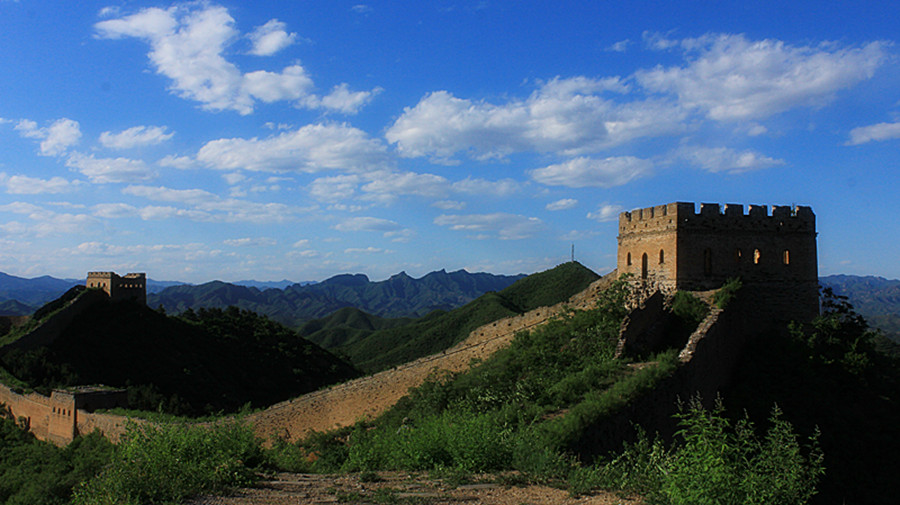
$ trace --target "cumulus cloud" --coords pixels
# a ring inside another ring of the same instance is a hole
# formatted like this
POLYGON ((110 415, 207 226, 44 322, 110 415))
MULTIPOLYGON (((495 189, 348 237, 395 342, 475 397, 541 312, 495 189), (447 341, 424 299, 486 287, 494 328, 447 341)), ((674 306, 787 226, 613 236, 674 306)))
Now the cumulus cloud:
POLYGON ((446 226, 455 231, 465 231, 470 233, 469 238, 480 239, 497 238, 503 240, 515 240, 528 238, 535 234, 543 225, 542 221, 538 218, 506 213, 493 213, 491 214, 452 215, 440 215, 434 219, 434 223, 440 226, 446 226))
POLYGON ((873 141, 882 141, 900 138, 900 121, 893 123, 880 123, 872 125, 854 128, 850 132, 850 140, 844 145, 858 145, 873 141))
POLYGON ((402 195, 414 195, 433 198, 440 198, 447 194, 449 183, 446 178, 432 174, 423 174, 411 172, 385 172, 381 173, 369 174, 366 177, 372 180, 360 188, 366 194, 368 198, 383 202, 389 202, 402 195))
POLYGON ((607 188, 623 185, 632 180, 649 173, 653 165, 650 161, 630 156, 623 156, 600 159, 581 157, 562 163, 528 171, 533 180, 542 184, 554 186, 564 186, 573 188, 592 187, 600 187, 607 188))
POLYGON ((50 126, 41 128, 33 121, 25 119, 19 121, 14 128, 24 137, 41 140, 39 154, 46 156, 56 156, 64 154, 68 149, 78 143, 82 135, 79 122, 66 118, 62 118, 53 122, 50 126))
POLYGON ((70 181, 60 177, 54 177, 47 179, 34 178, 22 175, 14 175, 10 176, 0 171, 0 186, 5 186, 7 194, 55 194, 64 193, 72 191, 79 185, 78 181, 70 181))
POLYGON ((550 211, 557 211, 570 209, 576 206, 578 202, 576 199, 562 199, 551 203, 547 204, 545 208, 550 211))
POLYGON ((494 181, 478 178, 467 177, 466 179, 452 183, 452 189, 457 192, 467 195, 489 195, 497 197, 506 197, 519 192, 522 188, 522 184, 512 179, 503 179, 494 181))
POLYGON ((752 150, 739 151, 725 147, 705 148, 707 147, 685 146, 678 150, 677 155, 694 165, 710 172, 719 172, 738 173, 784 165, 784 160, 772 158, 752 150))
POLYGON ((594 212, 590 212, 585 216, 589 219, 595 220, 599 222, 607 222, 616 220, 618 216, 624 209, 622 206, 605 203, 598 207, 598 210, 594 212))
POLYGON ((443 200, 432 203, 432 206, 444 210, 461 210, 466 207, 466 203, 464 202, 452 200, 443 200))
MULTIPOLYGON (((145 8, 133 14, 115 19, 107 19, 94 25, 99 38, 116 39, 131 37, 143 40, 150 45, 149 58, 156 72, 171 80, 170 90, 182 98, 199 102, 202 108, 213 111, 232 110, 244 115, 252 113, 257 100, 268 102, 291 100, 297 107, 328 108, 333 105, 312 93, 313 84, 303 67, 298 64, 291 65, 278 72, 262 70, 245 73, 225 57, 226 49, 241 37, 227 8, 202 2, 192 2, 173 6, 167 9, 145 8)), ((284 23, 273 19, 255 30, 249 35, 252 45, 251 53, 263 56, 273 54, 291 44, 297 35, 286 32, 284 23)), ((352 104, 346 101, 337 103, 334 110, 354 112, 367 101, 364 91, 352 104)))
POLYGON ((363 254, 384 253, 388 253, 392 252, 392 251, 374 247, 370 246, 365 248, 348 248, 344 250, 344 254, 363 254))
POLYGON ((778 40, 748 40, 744 35, 712 34, 701 37, 674 41, 665 37, 651 38, 654 48, 668 48, 677 45, 685 52, 687 64, 680 66, 639 71, 635 75, 638 82, 648 91, 675 94, 682 106, 700 111, 713 120, 740 120, 764 118, 798 106, 820 106, 831 100, 836 92, 854 85, 871 76, 888 58, 885 42, 872 42, 860 47, 842 47, 831 42, 812 46, 794 46, 778 40))
POLYGON ((105 147, 115 149, 126 149, 159 144, 173 137, 174 132, 166 133, 166 126, 136 126, 117 133, 113 133, 109 131, 102 132, 99 138, 101 144, 105 147))
POLYGON ((286 30, 286 24, 275 19, 272 19, 265 24, 258 27, 248 36, 252 44, 250 54, 261 56, 270 56, 294 43, 297 37, 297 33, 288 33, 286 30))
POLYGON ((637 138, 656 136, 681 130, 685 113, 669 101, 653 99, 639 100, 622 103, 606 98, 603 94, 628 92, 628 88, 620 78, 593 79, 585 77, 554 78, 543 84, 527 98, 498 105, 459 98, 446 91, 429 92, 416 106, 405 108, 403 113, 387 130, 385 136, 390 143, 396 144, 399 154, 408 157, 430 156, 434 162, 453 164, 455 155, 462 153, 479 160, 502 159, 513 153, 534 151, 576 155, 616 146, 637 138))
POLYGON ((248 139, 240 138, 219 139, 208 142, 200 149, 196 157, 197 161, 211 168, 226 170, 245 170, 275 172, 303 172, 312 173, 329 169, 339 169, 349 171, 362 171, 386 166, 388 162, 385 146, 379 140, 371 138, 362 130, 343 124, 311 124, 264 139, 252 138, 248 139))
POLYGON ((77 170, 95 183, 129 183, 146 181, 154 178, 158 175, 142 161, 126 158, 96 158, 92 155, 75 152, 66 160, 66 165, 77 170))
POLYGON ((351 91, 346 83, 341 83, 333 88, 329 94, 321 98, 321 100, 313 103, 317 103, 326 109, 341 112, 345 114, 355 114, 364 106, 371 102, 374 97, 382 92, 383 88, 377 87, 370 91, 351 91))

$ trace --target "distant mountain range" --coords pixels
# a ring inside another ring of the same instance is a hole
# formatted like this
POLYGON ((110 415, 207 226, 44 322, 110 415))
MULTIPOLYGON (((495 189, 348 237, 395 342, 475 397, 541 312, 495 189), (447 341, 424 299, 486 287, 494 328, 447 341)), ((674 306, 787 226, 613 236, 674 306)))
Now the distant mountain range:
MULTIPOLYGON (((339 275, 321 282, 265 281, 248 280, 231 283, 216 281, 195 285, 174 281, 148 280, 148 305, 153 308, 161 306, 168 312, 179 313, 188 309, 221 308, 233 305, 262 314, 292 327, 327 316, 342 308, 352 307, 382 318, 421 317, 436 309, 449 310, 462 306, 489 291, 500 291, 525 275, 509 276, 459 271, 449 273, 441 269, 416 280, 402 272, 384 281, 372 282, 366 275, 339 275)), ((894 340, 900 342, 900 281, 870 276, 832 275, 820 278, 821 285, 830 287, 838 294, 847 296, 858 312, 865 316, 871 326, 878 328, 894 340)), ((13 276, 0 272, 0 315, 27 315, 45 303, 55 299, 71 287, 85 281, 76 279, 61 279, 45 276, 30 279, 13 276)))

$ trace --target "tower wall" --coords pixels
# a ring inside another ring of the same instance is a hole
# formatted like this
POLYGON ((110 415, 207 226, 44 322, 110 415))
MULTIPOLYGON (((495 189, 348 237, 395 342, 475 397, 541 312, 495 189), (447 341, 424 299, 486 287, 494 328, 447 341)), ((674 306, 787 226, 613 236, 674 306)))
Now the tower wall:
POLYGON ((115 300, 134 299, 141 303, 146 303, 146 273, 129 273, 124 276, 119 276, 113 272, 89 272, 86 281, 86 287, 91 288, 100 288, 109 295, 110 299, 115 300))
POLYGON ((671 204, 634 210, 620 214, 619 231, 618 270, 623 273, 631 273, 635 281, 658 287, 667 292, 677 290, 705 290, 718 288, 728 279, 738 277, 752 291, 770 301, 768 315, 778 320, 808 320, 818 314, 818 287, 815 216, 809 207, 772 206, 771 214, 766 206, 750 205, 746 213, 742 205, 701 204, 698 213, 693 203, 677 202, 671 204), (645 253, 648 259, 646 266, 643 261, 645 253))

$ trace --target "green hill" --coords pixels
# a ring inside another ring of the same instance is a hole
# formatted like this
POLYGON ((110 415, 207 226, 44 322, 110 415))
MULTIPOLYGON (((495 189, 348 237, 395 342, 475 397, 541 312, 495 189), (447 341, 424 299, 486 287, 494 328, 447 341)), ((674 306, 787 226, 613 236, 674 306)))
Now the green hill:
POLYGON ((598 275, 577 262, 569 262, 547 271, 531 275, 498 292, 485 294, 465 306, 449 311, 435 311, 423 318, 401 326, 366 329, 365 325, 339 325, 331 330, 301 331, 302 336, 346 356, 359 368, 370 372, 384 369, 444 350, 462 340, 475 328, 501 318, 523 313, 536 308, 556 304, 585 289, 592 282, 599 279, 598 275))
POLYGON ((255 407, 266 406, 358 375, 352 366, 279 324, 250 312, 234 308, 190 311, 180 317, 172 317, 133 302, 101 302, 90 307, 59 332, 52 344, 29 350, 18 349, 5 353, 0 364, 16 377, 43 392, 55 387, 101 383, 128 389, 131 407, 145 410, 161 410, 174 414, 196 415, 236 410, 248 402, 255 407))

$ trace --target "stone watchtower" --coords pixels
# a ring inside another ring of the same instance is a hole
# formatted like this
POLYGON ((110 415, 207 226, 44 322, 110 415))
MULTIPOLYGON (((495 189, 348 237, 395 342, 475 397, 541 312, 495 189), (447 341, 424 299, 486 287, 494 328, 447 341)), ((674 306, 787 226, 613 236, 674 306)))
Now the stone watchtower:
POLYGON ((119 276, 113 272, 89 272, 86 281, 86 287, 91 288, 99 288, 108 294, 111 300, 135 299, 138 303, 146 304, 146 273, 129 273, 122 277, 119 276))
POLYGON ((677 202, 621 213, 619 217, 618 253, 617 266, 619 274, 631 273, 635 281, 660 288, 670 293, 676 290, 705 290, 718 288, 729 278, 739 277, 750 295, 759 303, 760 318, 771 317, 778 321, 807 321, 818 315, 818 288, 815 215, 809 207, 773 206, 770 216, 767 207, 751 205, 746 215, 742 205, 701 204, 698 214, 693 203, 677 202))

